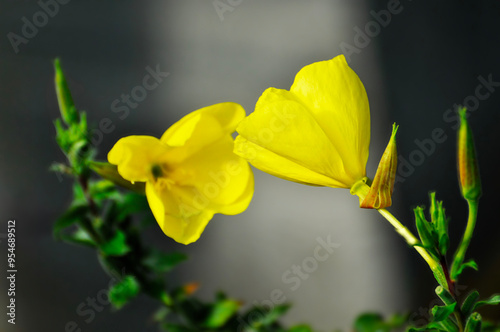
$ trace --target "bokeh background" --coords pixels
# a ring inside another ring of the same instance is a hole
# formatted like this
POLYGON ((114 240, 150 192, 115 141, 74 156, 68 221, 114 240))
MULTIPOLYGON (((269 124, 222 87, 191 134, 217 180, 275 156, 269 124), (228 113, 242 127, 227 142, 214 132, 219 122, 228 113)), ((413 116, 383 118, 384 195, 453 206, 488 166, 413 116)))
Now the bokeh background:
MULTIPOLYGON (((469 250, 480 266, 480 273, 466 272, 463 281, 463 293, 475 287, 484 295, 500 291, 500 223, 497 215, 499 179, 498 174, 500 87, 500 6, 498 1, 360 1, 281 0, 271 1, 228 0, 142 1, 24 1, 0 0, 0 16, 0 308, 7 304, 5 235, 9 218, 17 220, 17 241, 16 326, 10 325, 2 312, 0 331, 65 331, 68 322, 75 322, 82 331, 157 331, 149 316, 157 304, 142 296, 117 313, 107 305, 95 310, 91 322, 78 308, 107 288, 110 281, 91 250, 53 241, 51 225, 70 203, 71 181, 47 171, 52 162, 64 159, 54 140, 53 121, 58 115, 53 83, 53 58, 60 57, 78 108, 88 111, 89 121, 97 125, 104 119, 110 119, 113 129, 94 138, 102 159, 119 137, 132 134, 160 135, 173 123, 192 110, 223 101, 239 102, 250 114, 260 94, 268 87, 289 88, 297 71, 305 65, 344 53, 365 85, 371 105, 372 135, 368 173, 372 177, 389 136, 392 123, 398 122, 399 176, 395 189, 393 213, 412 229, 412 206, 428 204, 428 192, 436 189, 451 218, 450 229, 456 240, 465 226, 466 206, 458 191, 455 156, 455 105, 464 103, 472 109, 470 123, 475 133, 484 189, 476 235, 469 250), (125 105, 120 98, 142 84, 150 69, 169 73, 147 95, 129 106, 129 113, 117 112, 113 105, 125 105), (439 142, 432 140, 434 130, 441 133, 439 142), (37 23, 31 30, 27 25, 37 23)), ((237 216, 216 216, 198 242, 185 248, 163 235, 158 227, 144 236, 163 249, 188 251, 191 259, 175 272, 172 282, 200 281, 199 296, 210 300, 219 289, 250 304, 269 300, 273 290, 279 289, 294 306, 285 319, 286 323, 308 322, 319 331, 348 330, 354 317, 362 311, 409 312, 414 322, 423 319, 433 303, 435 282, 425 264, 375 211, 360 210, 348 191, 308 187, 280 180, 256 170, 255 198, 247 211, 237 216), (315 252, 318 237, 339 245, 295 290, 283 277, 315 252)), ((492 319, 500 320, 499 307, 483 313, 492 319)))

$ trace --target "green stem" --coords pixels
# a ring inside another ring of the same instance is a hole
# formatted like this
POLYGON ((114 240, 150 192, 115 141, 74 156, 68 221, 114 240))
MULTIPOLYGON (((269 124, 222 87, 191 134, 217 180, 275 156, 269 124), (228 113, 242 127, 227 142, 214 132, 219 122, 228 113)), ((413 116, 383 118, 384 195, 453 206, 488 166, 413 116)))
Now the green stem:
POLYGON ((477 218, 478 206, 478 199, 474 200, 467 200, 469 209, 468 221, 464 235, 455 255, 452 267, 452 280, 455 281, 455 274, 460 268, 464 260, 466 252, 471 241, 477 218))
POLYGON ((390 212, 385 209, 378 209, 377 211, 388 220, 395 229, 406 241, 409 245, 415 248, 415 249, 423 258, 428 264, 433 272, 439 269, 439 265, 429 254, 424 248, 419 246, 414 246, 421 242, 404 226, 400 223, 398 219, 393 216, 390 212))

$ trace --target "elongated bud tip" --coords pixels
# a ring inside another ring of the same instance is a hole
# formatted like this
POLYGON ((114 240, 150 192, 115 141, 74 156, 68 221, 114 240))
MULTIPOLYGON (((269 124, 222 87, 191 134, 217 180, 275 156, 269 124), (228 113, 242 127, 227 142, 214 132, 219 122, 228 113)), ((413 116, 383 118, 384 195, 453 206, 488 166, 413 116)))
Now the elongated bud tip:
POLYGON ((458 131, 457 154, 457 160, 459 175, 459 180, 462 196, 468 200, 477 200, 481 195, 481 186, 478 162, 477 163, 476 153, 472 131, 467 121, 467 109, 463 107, 458 110, 460 117, 460 126, 458 131))
POLYGON ((391 206, 392 204, 392 195, 397 167, 396 135, 398 127, 394 122, 391 136, 388 144, 379 163, 377 171, 373 181, 368 190, 355 190, 356 183, 351 189, 351 193, 360 196, 360 207, 362 208, 379 209, 391 206))
POLYGON ((61 67, 60 61, 57 57, 54 61, 55 77, 55 85, 58 103, 60 110, 61 116, 64 122, 69 125, 78 122, 79 117, 76 109, 74 105, 72 97, 61 67))

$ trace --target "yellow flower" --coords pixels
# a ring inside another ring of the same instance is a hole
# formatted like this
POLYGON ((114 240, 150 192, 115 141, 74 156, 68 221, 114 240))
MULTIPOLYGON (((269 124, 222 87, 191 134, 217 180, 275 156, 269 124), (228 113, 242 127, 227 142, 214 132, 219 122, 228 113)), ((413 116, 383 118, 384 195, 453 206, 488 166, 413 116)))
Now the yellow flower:
POLYGON ((220 103, 192 112, 170 127, 160 139, 149 136, 130 136, 120 139, 108 153, 108 162, 116 165, 120 175, 127 180, 133 182, 146 182, 146 195, 153 214, 164 233, 179 243, 188 244, 197 240, 215 213, 231 215, 243 212, 249 204, 254 190, 253 174, 247 162, 233 153, 234 143, 231 135, 240 121, 245 117, 245 112, 240 105, 233 103, 220 103))
POLYGON ((370 137, 370 115, 367 95, 362 83, 356 74, 347 64, 344 56, 340 55, 331 60, 314 63, 302 68, 296 76, 290 91, 273 88, 267 89, 258 100, 255 111, 241 122, 237 129, 239 135, 235 141, 235 153, 249 160, 255 167, 281 178, 305 184, 338 188, 349 188, 365 177, 370 137))

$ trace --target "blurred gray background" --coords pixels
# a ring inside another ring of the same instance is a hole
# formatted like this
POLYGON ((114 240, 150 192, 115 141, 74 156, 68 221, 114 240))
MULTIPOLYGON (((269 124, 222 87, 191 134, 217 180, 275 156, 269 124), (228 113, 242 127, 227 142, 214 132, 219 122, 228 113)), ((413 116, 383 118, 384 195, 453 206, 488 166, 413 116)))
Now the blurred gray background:
MULTIPOLYGON (((93 251, 52 240, 51 225, 70 203, 71 181, 48 172, 49 165, 64 158, 55 142, 52 122, 59 115, 53 85, 52 59, 60 57, 77 106, 88 113, 89 121, 97 125, 103 118, 111 119, 113 130, 94 137, 102 160, 119 137, 132 134, 159 135, 182 116, 201 107, 224 101, 240 102, 249 114, 261 93, 270 86, 288 89, 297 71, 307 64, 344 53, 366 87, 371 106, 372 130, 368 175, 372 177, 388 139, 392 122, 399 123, 400 180, 396 185, 391 211, 413 230, 411 207, 428 204, 428 191, 437 190, 452 220, 449 226, 456 240, 465 226, 466 204, 459 196, 455 166, 455 125, 454 105, 466 103, 473 111, 469 120, 476 135, 484 192, 480 207, 479 224, 469 253, 480 265, 480 273, 465 272, 462 290, 479 289, 484 295, 500 291, 500 224, 496 212, 499 185, 498 164, 500 90, 500 6, 498 1, 345 1, 251 1, 247 0, 193 1, 61 1, 11 1, 1 0, 0 11, 0 189, 0 308, 7 304, 5 275, 7 219, 17 220, 17 325, 10 325, 2 312, 1 331, 64 331, 69 321, 85 331, 157 331, 150 315, 157 304, 142 297, 115 314, 108 305, 95 310, 92 320, 77 309, 106 289, 111 279, 101 270, 93 251), (120 98, 142 84, 148 68, 170 73, 155 88, 129 106, 127 116, 112 106, 125 105, 120 98), (437 129, 443 139, 429 143, 437 129), (24 26, 35 23, 34 30, 24 26)), ((219 289, 250 304, 267 302, 277 288, 294 307, 285 318, 286 323, 309 322, 319 331, 348 330, 354 317, 362 311, 409 312, 414 322, 424 318, 433 303, 435 283, 427 267, 375 211, 359 210, 357 199, 346 190, 309 187, 285 181, 255 170, 256 184, 255 196, 248 210, 237 216, 215 216, 198 243, 185 247, 164 236, 158 228, 145 235, 164 250, 182 250, 190 253, 190 260, 179 268, 172 281, 200 281, 199 296, 210 300, 219 289), (290 283, 293 265, 301 265, 314 254, 319 238, 339 244, 334 251, 299 283, 290 283)), ((492 319, 500 319, 499 308, 484 313, 492 319)))

